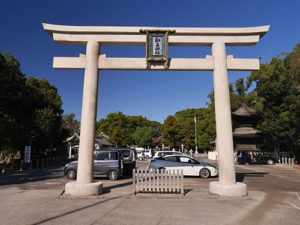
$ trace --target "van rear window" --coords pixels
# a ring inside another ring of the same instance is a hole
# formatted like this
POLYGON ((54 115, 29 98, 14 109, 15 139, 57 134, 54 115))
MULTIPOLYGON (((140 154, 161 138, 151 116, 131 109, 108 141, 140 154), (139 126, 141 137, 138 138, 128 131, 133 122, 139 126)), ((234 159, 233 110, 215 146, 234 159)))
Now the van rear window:
POLYGON ((118 160, 118 153, 116 152, 111 152, 111 160, 118 160))
POLYGON ((107 152, 101 152, 103 153, 99 153, 97 156, 97 160, 109 160, 109 153, 107 152))
POLYGON ((129 157, 130 155, 130 150, 124 150, 126 151, 122 151, 123 157, 129 157))

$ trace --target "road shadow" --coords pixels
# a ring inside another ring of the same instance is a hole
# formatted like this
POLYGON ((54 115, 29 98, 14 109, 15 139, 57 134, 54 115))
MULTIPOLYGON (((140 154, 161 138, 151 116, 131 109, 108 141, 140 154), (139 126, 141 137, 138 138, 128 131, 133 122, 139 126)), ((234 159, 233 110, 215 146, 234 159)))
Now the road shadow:
POLYGON ((76 209, 75 209, 62 213, 55 216, 51 217, 45 219, 32 224, 33 225, 38 225, 46 223, 60 218, 66 216, 79 212, 83 210, 87 210, 88 209, 113 200, 118 199, 124 197, 122 196, 119 196, 115 197, 108 199, 97 201, 96 203, 90 204, 86 206, 80 207, 76 209))
POLYGON ((103 194, 106 194, 111 192, 111 190, 118 188, 119 188, 131 185, 133 184, 132 181, 129 181, 125 183, 120 183, 106 187, 103 188, 103 194))
POLYGON ((250 173, 236 173, 236 181, 239 182, 243 182, 244 178, 247 177, 263 177, 267 174, 268 174, 270 173, 257 172, 254 172, 250 173))
POLYGON ((10 185, 15 185, 22 184, 30 182, 37 182, 42 181, 62 178, 64 176, 63 171, 63 167, 59 166, 51 166, 53 167, 49 167, 40 169, 35 169, 22 171, 18 171, 10 174, 1 174, 0 177, 0 188, 1 186, 10 185))

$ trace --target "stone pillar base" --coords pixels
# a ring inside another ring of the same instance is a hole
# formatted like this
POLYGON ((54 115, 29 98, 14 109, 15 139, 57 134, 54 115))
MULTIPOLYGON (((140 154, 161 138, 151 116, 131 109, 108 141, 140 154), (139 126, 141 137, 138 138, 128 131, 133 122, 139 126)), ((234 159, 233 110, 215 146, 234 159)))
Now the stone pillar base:
POLYGON ((69 194, 73 196, 88 196, 99 195, 103 193, 103 184, 102 182, 98 182, 82 184, 78 183, 75 181, 71 182, 66 183, 65 188, 65 194, 69 194))
POLYGON ((221 196, 236 197, 248 196, 247 195, 247 185, 243 183, 239 182, 238 182, 235 184, 223 184, 217 181, 214 181, 209 183, 209 192, 215 194, 217 194, 221 196))

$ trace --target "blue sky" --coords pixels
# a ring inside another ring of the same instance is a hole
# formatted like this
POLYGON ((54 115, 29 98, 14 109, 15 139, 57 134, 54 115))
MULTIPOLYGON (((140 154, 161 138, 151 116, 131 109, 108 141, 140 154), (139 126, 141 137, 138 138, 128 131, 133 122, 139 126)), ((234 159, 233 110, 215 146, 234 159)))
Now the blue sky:
MULTIPOLYGON (((121 26, 206 27, 242 27, 271 25, 270 30, 260 41, 256 46, 242 47, 227 47, 227 53, 240 58, 255 58, 262 57, 261 63, 269 62, 275 56, 283 51, 290 52, 297 42, 300 42, 300 1, 274 1, 265 0, 237 1, 228 0, 224 1, 203 1, 199 0, 191 1, 159 0, 147 1, 141 0, 121 1, 87 0, 83 1, 75 0, 71 1, 67 0, 1 0, 0 27, 0 52, 8 51, 19 60, 23 72, 28 76, 33 76, 41 79, 45 78, 57 87, 63 101, 63 108, 66 113, 75 113, 78 120, 80 120, 81 111, 83 80, 84 72, 69 70, 53 70, 52 65, 53 56, 77 56, 81 53, 85 53, 85 47, 73 45, 57 45, 53 40, 42 28, 42 22, 63 25, 121 26)), ((206 107, 207 97, 213 87, 212 72, 121 71, 100 71, 97 119, 104 118, 108 113, 120 111, 127 115, 141 115, 153 120, 163 122, 167 116, 183 109, 192 108, 206 107)), ((145 47, 105 46, 101 48, 101 54, 105 54, 109 57, 145 57, 145 47)), ((169 57, 204 57, 212 52, 209 47, 169 47, 169 57)), ((247 77, 251 72, 229 72, 229 81, 233 82, 240 77, 247 77)))

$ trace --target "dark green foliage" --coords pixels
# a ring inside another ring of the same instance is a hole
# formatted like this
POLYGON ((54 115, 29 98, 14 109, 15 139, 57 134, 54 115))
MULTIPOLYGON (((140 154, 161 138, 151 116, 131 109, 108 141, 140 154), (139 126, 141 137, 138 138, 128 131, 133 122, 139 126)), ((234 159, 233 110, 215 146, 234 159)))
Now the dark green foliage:
POLYGON ((72 136, 75 132, 77 132, 79 133, 80 126, 80 122, 79 121, 75 119, 75 114, 73 113, 69 113, 71 114, 66 114, 62 117, 63 121, 63 129, 67 131, 68 137, 72 136))
MULTIPOLYGON (((153 133, 151 138, 157 137, 161 135, 162 125, 158 122, 154 121, 150 121, 146 118, 141 116, 126 116, 121 112, 112 113, 108 114, 106 118, 100 120, 97 124, 97 134, 103 132, 109 136, 109 141, 113 143, 117 147, 124 147, 129 146, 140 143, 141 139, 149 140, 149 133, 145 133, 145 138, 138 135, 134 135, 138 127, 140 129, 145 127, 149 129, 149 127, 153 129, 153 133)), ((149 142, 146 143, 149 145, 149 142)))
POLYGON ((291 152, 295 154, 299 153, 300 137, 300 95, 299 88, 300 66, 300 44, 297 44, 295 48, 283 59, 277 58, 273 58, 271 62, 262 65, 260 70, 252 73, 248 78, 247 85, 249 86, 254 82, 256 83, 256 87, 251 94, 253 95, 256 100, 254 106, 256 108, 260 111, 263 117, 258 126, 264 133, 265 139, 264 149, 274 150, 278 151, 282 150, 291 152))
POLYGON ((179 124, 174 116, 171 115, 167 117, 167 118, 164 122, 163 130, 162 135, 163 139, 161 140, 166 144, 172 148, 175 147, 180 147, 181 143, 180 142, 180 133, 179 135, 180 129, 179 124))
POLYGON ((195 148, 195 123, 194 118, 196 115, 196 133, 198 149, 202 150, 206 150, 210 148, 209 142, 213 141, 215 138, 215 126, 214 109, 210 104, 208 108, 192 109, 188 109, 176 112, 175 115, 179 125, 179 139, 177 142, 183 143, 186 149, 195 148))
POLYGON ((60 97, 57 93, 57 88, 49 83, 46 79, 41 80, 31 77, 25 78, 25 75, 21 72, 19 62, 7 52, 4 56, 0 52, 0 126, 0 150, 20 151, 23 153, 24 145, 29 145, 31 139, 32 147, 32 157, 35 158, 49 153, 61 143, 64 138, 62 130, 62 115, 63 111, 61 108, 62 102, 60 97))
POLYGON ((154 135, 154 128, 152 127, 137 127, 135 132, 133 134, 133 138, 135 142, 138 146, 144 147, 148 146, 152 146, 152 139, 154 135))
POLYGON ((21 135, 25 132, 27 123, 26 119, 27 111, 25 115, 23 115, 19 112, 26 110, 27 105, 24 101, 23 94, 26 90, 25 75, 21 72, 19 62, 7 52, 4 55, 0 52, 0 138, 1 136, 0 143, 2 150, 9 149, 16 151, 24 142, 26 138, 21 135))

